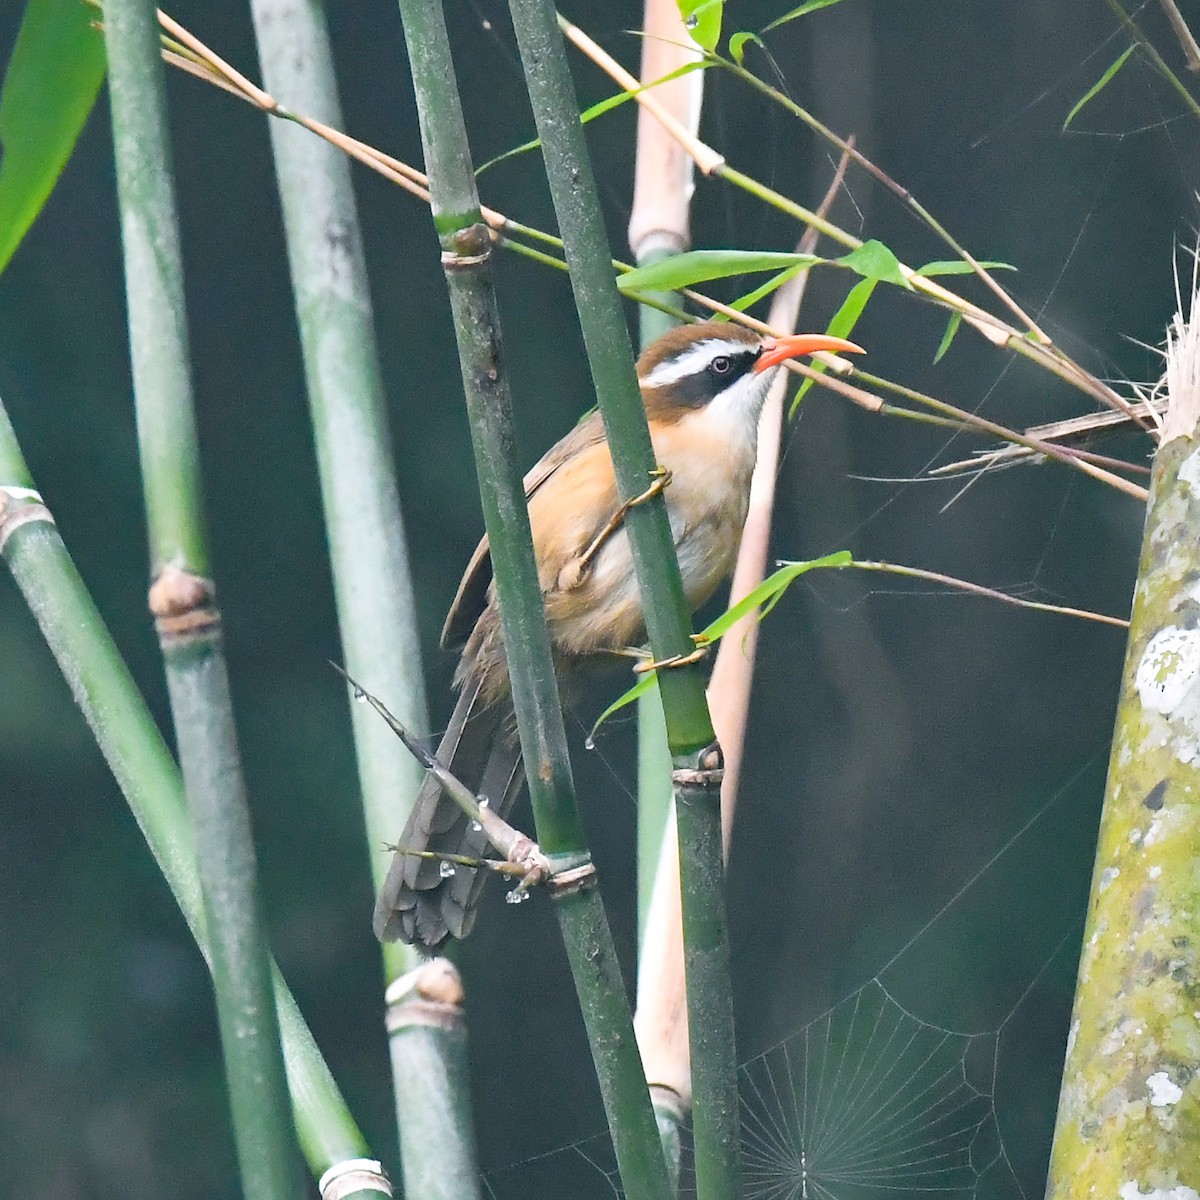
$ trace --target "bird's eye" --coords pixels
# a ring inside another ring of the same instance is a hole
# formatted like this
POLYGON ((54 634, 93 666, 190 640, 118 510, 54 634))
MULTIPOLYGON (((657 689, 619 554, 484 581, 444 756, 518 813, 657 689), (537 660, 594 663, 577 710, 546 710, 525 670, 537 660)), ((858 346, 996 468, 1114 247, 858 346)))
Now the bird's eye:
POLYGON ((722 355, 716 357, 711 361, 710 366, 711 371, 717 375, 725 375, 731 370, 732 364, 731 359, 727 356, 722 355))

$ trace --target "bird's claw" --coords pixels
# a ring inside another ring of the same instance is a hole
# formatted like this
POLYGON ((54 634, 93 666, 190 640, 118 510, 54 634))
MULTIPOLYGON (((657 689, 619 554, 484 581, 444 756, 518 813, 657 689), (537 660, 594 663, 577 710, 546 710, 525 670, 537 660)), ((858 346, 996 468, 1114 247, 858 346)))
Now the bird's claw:
POLYGON ((642 674, 660 669, 670 669, 688 666, 700 661, 707 656, 710 650, 710 644, 702 641, 691 653, 673 655, 661 660, 654 660, 636 663, 633 669, 635 673, 642 674))

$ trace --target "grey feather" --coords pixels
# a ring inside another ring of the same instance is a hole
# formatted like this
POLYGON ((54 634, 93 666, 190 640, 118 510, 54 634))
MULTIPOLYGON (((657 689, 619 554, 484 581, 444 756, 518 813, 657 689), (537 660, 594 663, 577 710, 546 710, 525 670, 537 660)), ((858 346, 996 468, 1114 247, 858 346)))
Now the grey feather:
MULTIPOLYGON (((474 922, 474 910, 488 872, 457 865, 452 875, 443 877, 440 861, 413 856, 409 850, 457 854, 475 858, 487 855, 489 848, 485 838, 430 774, 418 794, 376 904, 373 929, 380 940, 402 940, 436 949, 449 937, 465 937, 474 922)), ((477 684, 465 686, 437 751, 437 759, 503 817, 508 814, 525 780, 509 704, 482 705, 477 684)))

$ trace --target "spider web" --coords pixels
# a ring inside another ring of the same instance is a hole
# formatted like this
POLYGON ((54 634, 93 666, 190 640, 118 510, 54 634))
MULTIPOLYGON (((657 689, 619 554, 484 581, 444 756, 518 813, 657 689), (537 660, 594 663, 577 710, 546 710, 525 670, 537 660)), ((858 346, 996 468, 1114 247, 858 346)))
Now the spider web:
MULTIPOLYGON (((1082 912, 1067 914, 1056 944, 1041 959, 999 1019, 979 1030, 963 1029, 929 1014, 955 1007, 951 993, 979 983, 961 978, 939 983, 928 967, 940 944, 961 944, 976 915, 1004 910, 995 903, 994 886, 1026 879, 1029 863, 1013 863, 1018 855, 1045 853, 1048 819, 1061 831, 1063 802, 1096 785, 1094 758, 1051 796, 871 978, 789 1036, 745 1062, 739 1070, 744 1195, 749 1200, 872 1200, 933 1195, 950 1200, 1027 1200, 1045 1161, 1034 1161, 1027 1169, 1010 1151, 1008 1127, 1023 1128, 1023 1091, 1002 1077, 1020 1075, 1032 1052, 1025 1020, 1045 1020, 1047 1004, 1032 1002, 1053 969, 1072 970, 1078 950, 1082 912), (916 981, 921 1004, 906 1000, 916 981)), ((610 1200, 623 1194, 611 1144, 605 1132, 487 1174, 482 1182, 489 1200, 527 1200, 566 1195, 584 1200, 610 1200)), ((685 1142, 679 1196, 696 1195, 690 1148, 685 1142)), ((1065 1037, 1066 1014, 1055 1022, 1060 1045, 1065 1037)))
MULTIPOLYGON (((868 1200, 883 1193, 896 1197, 930 1194, 974 1200, 980 1193, 1026 1196, 1002 1137, 995 1099, 1002 1037, 1014 1010, 998 1029, 968 1034, 921 1019, 902 1004, 878 976, 798 1032, 740 1068, 744 1195, 750 1200, 868 1200)), ((582 1200, 610 1200, 623 1195, 610 1140, 601 1134, 484 1176, 484 1188, 490 1200, 515 1200, 569 1194, 582 1200)), ((695 1195, 690 1156, 685 1149, 679 1195, 695 1195)))
POLYGON ((971 1197, 985 1173, 1006 1160, 993 1103, 999 1031, 970 1035, 924 1021, 906 1009, 877 977, 793 1038, 750 1061, 741 1071, 745 1194, 772 1200, 853 1200, 883 1191, 905 1194, 932 1192, 971 1197))

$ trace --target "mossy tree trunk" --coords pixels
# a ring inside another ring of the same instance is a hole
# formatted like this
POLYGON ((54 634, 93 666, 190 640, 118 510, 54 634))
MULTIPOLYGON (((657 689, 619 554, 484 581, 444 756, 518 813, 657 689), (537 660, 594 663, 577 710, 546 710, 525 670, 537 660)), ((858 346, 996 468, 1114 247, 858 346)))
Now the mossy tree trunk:
POLYGON ((1051 1200, 1091 1196, 1194 1200, 1200 1187, 1200 696, 1200 351, 1197 329, 1181 323, 1167 355, 1171 405, 1155 465, 1071 1026, 1047 1192, 1051 1200))

